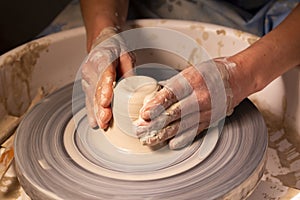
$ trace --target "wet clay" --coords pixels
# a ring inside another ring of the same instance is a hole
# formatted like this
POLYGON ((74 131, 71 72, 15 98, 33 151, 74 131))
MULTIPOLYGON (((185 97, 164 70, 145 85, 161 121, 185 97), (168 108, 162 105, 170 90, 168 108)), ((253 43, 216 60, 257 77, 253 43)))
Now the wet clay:
POLYGON ((105 133, 106 138, 115 146, 120 149, 125 151, 139 153, 143 153, 150 152, 158 148, 157 147, 153 148, 147 146, 143 146, 140 141, 137 137, 134 132, 134 127, 133 122, 139 118, 139 113, 141 108, 146 101, 158 91, 159 87, 155 79, 149 77, 143 76, 133 76, 124 79, 118 83, 114 91, 114 97, 112 109, 113 109, 113 121, 111 126, 105 133))

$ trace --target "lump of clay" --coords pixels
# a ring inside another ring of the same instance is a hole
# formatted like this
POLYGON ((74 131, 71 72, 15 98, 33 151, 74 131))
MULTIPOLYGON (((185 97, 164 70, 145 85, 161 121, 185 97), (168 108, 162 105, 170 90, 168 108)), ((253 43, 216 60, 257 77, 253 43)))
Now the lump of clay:
POLYGON ((122 131, 132 137, 137 137, 135 134, 133 122, 139 118, 139 112, 144 102, 145 97, 151 96, 155 94, 159 88, 156 80, 150 77, 144 76, 132 76, 124 79, 119 82, 114 90, 114 98, 112 107, 113 111, 114 122, 118 127, 122 131))

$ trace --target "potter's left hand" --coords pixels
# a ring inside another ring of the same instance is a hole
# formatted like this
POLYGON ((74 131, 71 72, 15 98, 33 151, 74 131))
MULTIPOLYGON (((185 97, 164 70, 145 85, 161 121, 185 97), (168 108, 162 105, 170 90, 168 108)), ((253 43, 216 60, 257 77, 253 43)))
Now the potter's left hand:
POLYGON ((128 76, 133 68, 135 60, 134 56, 130 51, 129 53, 123 38, 118 33, 117 29, 113 27, 108 27, 103 29, 95 41, 92 49, 82 67, 82 87, 86 95, 86 102, 87 114, 90 126, 94 128, 98 126, 103 129, 107 128, 111 119, 112 115, 111 107, 110 107, 113 95, 113 91, 114 83, 117 77, 128 76))
POLYGON ((232 88, 237 88, 232 75, 236 67, 235 63, 229 61, 225 58, 218 58, 216 59, 204 62, 196 66, 191 66, 187 68, 180 73, 168 80, 161 83, 164 87, 151 99, 143 106, 140 112, 141 119, 136 122, 137 128, 136 132, 141 141, 145 145, 152 146, 172 138, 169 143, 170 149, 178 149, 190 144, 199 133, 208 127, 213 126, 226 116, 231 114, 234 108, 242 99, 233 97, 232 88))

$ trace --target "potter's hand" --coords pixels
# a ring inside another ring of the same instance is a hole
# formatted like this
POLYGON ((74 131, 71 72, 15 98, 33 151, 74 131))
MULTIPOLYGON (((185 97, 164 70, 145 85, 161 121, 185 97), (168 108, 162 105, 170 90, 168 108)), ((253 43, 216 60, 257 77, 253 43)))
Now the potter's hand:
POLYGON ((129 75, 125 72, 130 72, 133 67, 134 61, 134 56, 130 52, 126 52, 126 46, 120 35, 117 35, 117 29, 112 27, 104 28, 95 41, 93 45, 92 49, 82 67, 82 86, 86 96, 86 105, 88 118, 90 126, 94 128, 98 126, 103 129, 106 129, 112 116, 111 108, 110 106, 113 94, 113 88, 117 76, 129 75))
POLYGON ((236 84, 231 76, 233 71, 235 70, 236 64, 227 60, 225 57, 204 62, 194 67, 189 67, 170 79, 162 83, 164 87, 151 99, 143 106, 140 112, 140 119, 136 122, 137 128, 137 134, 143 144, 152 146, 172 138, 168 145, 172 149, 178 149, 183 147, 192 142, 195 136, 205 129, 216 124, 227 115, 231 114, 234 107, 238 103, 232 94, 231 86, 236 84))

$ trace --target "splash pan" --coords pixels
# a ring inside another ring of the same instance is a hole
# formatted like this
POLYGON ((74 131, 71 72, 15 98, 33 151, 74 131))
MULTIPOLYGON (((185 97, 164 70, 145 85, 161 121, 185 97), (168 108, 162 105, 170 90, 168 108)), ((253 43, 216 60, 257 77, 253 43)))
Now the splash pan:
POLYGON ((173 152, 165 148, 150 155, 132 154, 128 155, 109 145, 101 132, 89 129, 84 108, 84 96, 79 96, 75 99, 77 107, 72 111, 72 100, 73 84, 69 84, 50 95, 30 111, 19 126, 15 140, 15 159, 18 177, 27 194, 34 199, 105 199, 109 198, 122 199, 135 199, 148 198, 163 199, 175 197, 182 199, 210 199, 232 197, 239 199, 245 198, 256 186, 263 172, 267 142, 267 133, 263 119, 253 104, 248 100, 243 101, 236 109, 234 114, 226 119, 224 127, 220 133, 217 128, 199 138, 190 146, 182 150, 173 152), (209 138, 219 137, 217 145, 213 147, 209 153, 205 153, 205 149, 209 148, 209 138), (76 126, 74 122, 75 118, 81 122, 76 126), (162 159, 162 152, 166 153, 166 160, 162 159))

